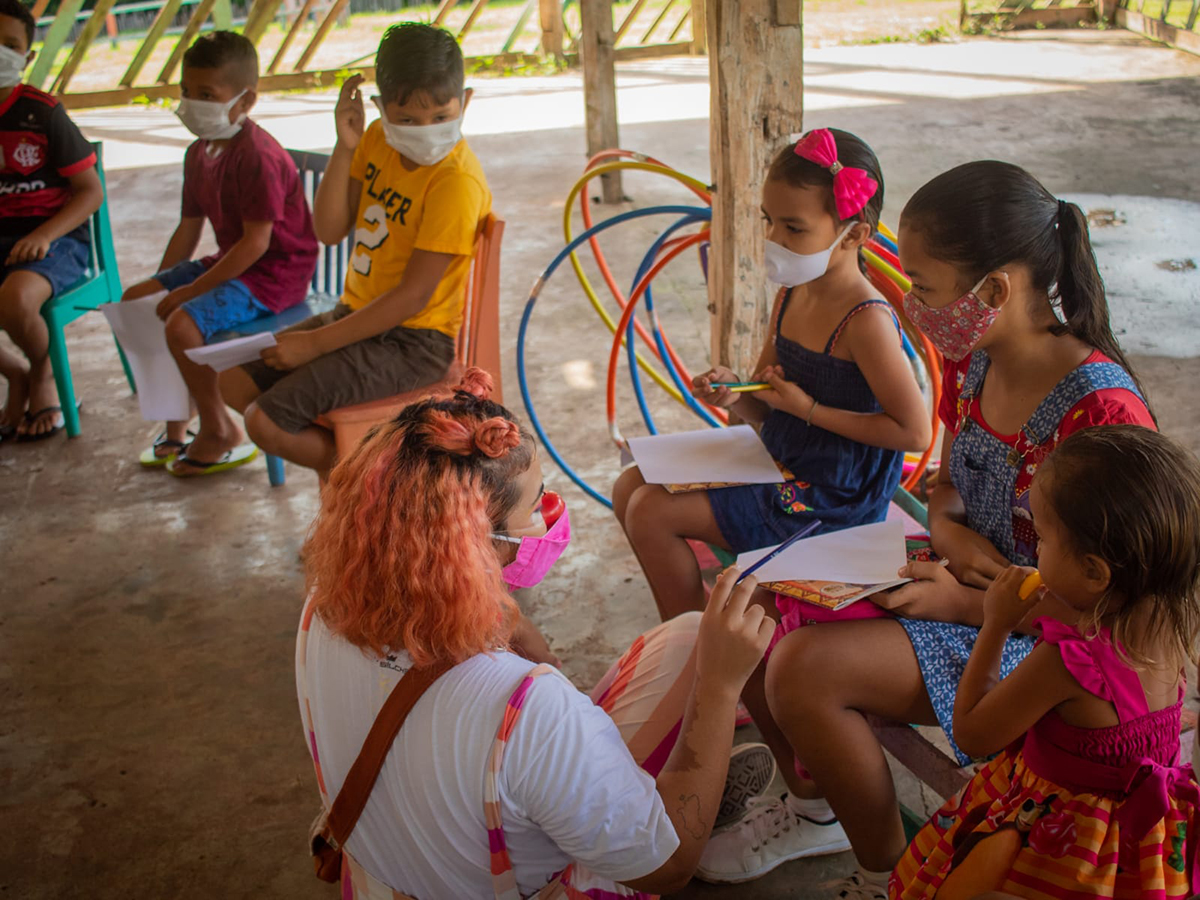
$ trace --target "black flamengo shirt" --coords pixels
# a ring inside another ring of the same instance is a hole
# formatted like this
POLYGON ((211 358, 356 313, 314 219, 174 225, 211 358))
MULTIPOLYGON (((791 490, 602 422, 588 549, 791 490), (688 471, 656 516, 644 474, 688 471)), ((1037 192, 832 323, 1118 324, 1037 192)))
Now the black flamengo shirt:
MULTIPOLYGON (((69 178, 95 164, 96 157, 92 147, 69 117, 56 97, 21 83, 0 106, 0 238, 18 239, 28 234, 68 203, 72 193, 69 178)), ((86 221, 68 235, 83 240, 89 239, 86 221)))

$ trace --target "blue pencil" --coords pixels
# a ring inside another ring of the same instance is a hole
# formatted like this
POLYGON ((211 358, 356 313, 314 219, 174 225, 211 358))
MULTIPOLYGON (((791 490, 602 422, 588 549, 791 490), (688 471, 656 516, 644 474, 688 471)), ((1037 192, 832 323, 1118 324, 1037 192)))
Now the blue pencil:
POLYGON ((811 522, 805 527, 782 543, 768 554, 752 564, 743 572, 739 576, 735 583, 739 583, 745 578, 760 568, 794 543, 811 535, 821 524, 821 520, 817 519, 811 522))

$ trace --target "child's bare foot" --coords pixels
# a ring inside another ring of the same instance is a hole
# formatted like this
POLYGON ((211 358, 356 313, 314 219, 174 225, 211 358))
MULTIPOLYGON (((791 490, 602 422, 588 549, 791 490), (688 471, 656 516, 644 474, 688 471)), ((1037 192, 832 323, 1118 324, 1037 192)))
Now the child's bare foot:
POLYGON ((0 411, 0 436, 8 436, 15 433, 19 425, 23 422, 28 409, 29 389, 28 366, 25 362, 0 348, 0 373, 8 382, 7 395, 4 408, 0 411))

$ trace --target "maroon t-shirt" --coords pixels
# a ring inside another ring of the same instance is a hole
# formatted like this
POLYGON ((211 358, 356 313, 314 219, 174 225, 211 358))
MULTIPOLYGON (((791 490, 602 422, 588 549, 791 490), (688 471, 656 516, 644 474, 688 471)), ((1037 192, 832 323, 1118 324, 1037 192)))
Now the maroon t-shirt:
POLYGON ((186 150, 182 199, 182 217, 205 217, 211 222, 220 251, 200 261, 209 268, 242 238, 244 221, 271 221, 273 226, 268 250, 248 269, 238 277, 258 300, 276 314, 305 300, 317 260, 318 244, 295 162, 273 137, 248 119, 216 158, 207 153, 208 140, 197 140, 186 150))

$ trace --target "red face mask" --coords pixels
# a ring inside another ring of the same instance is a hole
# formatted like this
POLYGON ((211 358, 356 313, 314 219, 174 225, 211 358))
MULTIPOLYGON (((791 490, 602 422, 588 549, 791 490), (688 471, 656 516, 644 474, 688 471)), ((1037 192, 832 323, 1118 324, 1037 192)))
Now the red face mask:
POLYGON ((975 292, 986 282, 986 275, 974 288, 947 306, 940 308, 929 307, 913 293, 906 294, 903 300, 904 309, 909 318, 947 359, 958 361, 968 356, 994 322, 1000 311, 983 302, 975 292))

